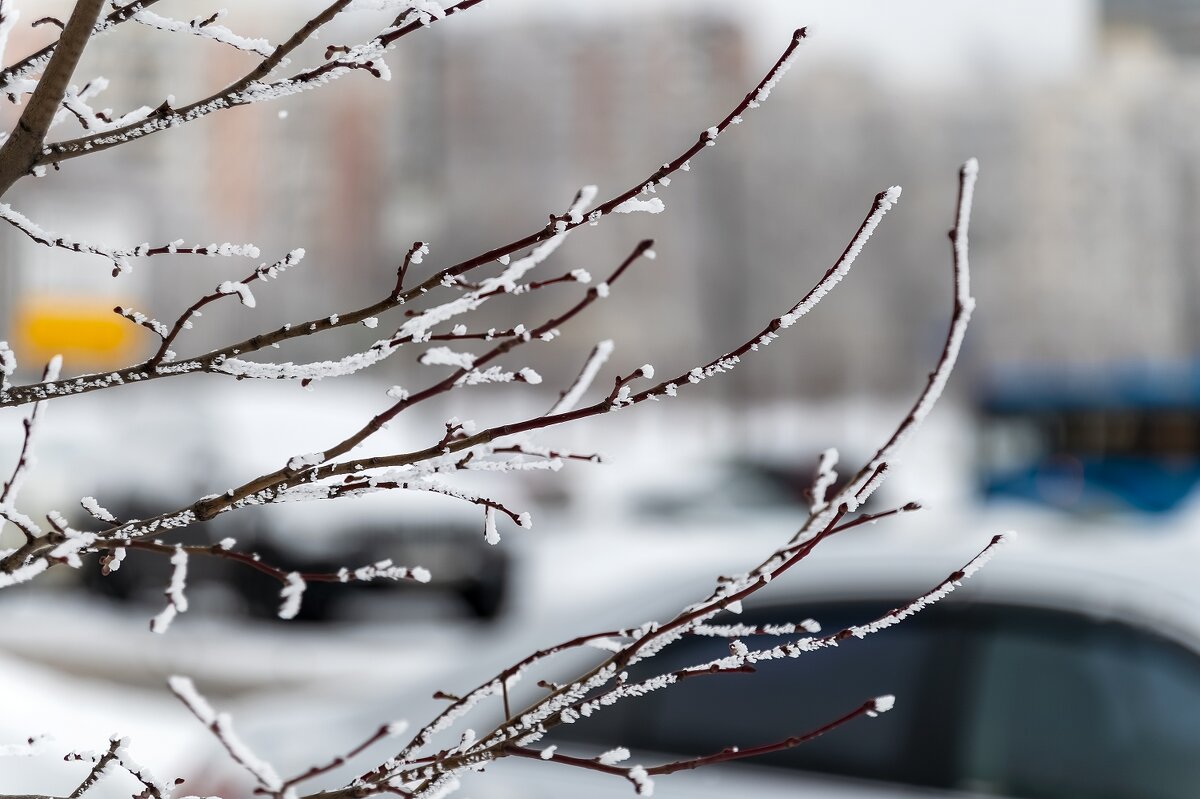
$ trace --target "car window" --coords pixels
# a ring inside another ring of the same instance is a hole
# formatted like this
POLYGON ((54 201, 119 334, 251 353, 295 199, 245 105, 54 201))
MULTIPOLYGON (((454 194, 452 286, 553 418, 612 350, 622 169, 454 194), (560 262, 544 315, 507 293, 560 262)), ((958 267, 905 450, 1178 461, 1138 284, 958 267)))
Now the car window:
MULTIPOLYGON (((955 722, 964 661, 975 636, 955 607, 934 608, 906 623, 860 640, 851 639, 834 648, 807 653, 798 658, 756 664, 757 673, 697 677, 600 711, 592 718, 559 729, 552 739, 589 743, 589 747, 575 749, 590 756, 618 744, 646 753, 697 755, 713 753, 731 745, 746 747, 777 741, 815 729, 878 695, 896 694, 895 709, 877 718, 858 720, 797 748, 756 757, 754 763, 860 778, 931 787, 948 787, 953 779, 950 754, 956 745, 955 722)), ((830 632, 873 619, 896 604, 835 604, 772 608, 726 619, 749 624, 793 622, 813 616, 830 632)), ((673 645, 652 661, 661 672, 728 655, 727 639, 690 638, 673 645)), ((647 675, 631 672, 631 680, 647 675)))
POLYGON ((970 689, 961 787, 980 792, 1029 799, 1191 799, 1200 795, 1200 658, 1163 638, 1125 626, 1061 613, 1015 610, 995 615, 980 651, 977 676, 970 689))

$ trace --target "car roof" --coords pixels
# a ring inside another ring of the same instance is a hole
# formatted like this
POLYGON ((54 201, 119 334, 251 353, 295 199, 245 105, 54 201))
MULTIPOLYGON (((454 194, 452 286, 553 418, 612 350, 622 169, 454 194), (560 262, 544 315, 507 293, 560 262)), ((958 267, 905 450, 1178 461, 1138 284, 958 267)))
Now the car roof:
MULTIPOLYGON (((1200 652, 1200 542, 1183 521, 1174 529, 1148 525, 1138 529, 1134 519, 1082 523, 1047 514, 996 514, 1021 531, 949 599, 955 603, 969 601, 1050 609, 1115 620, 1155 630, 1200 652)), ((528 574, 524 603, 555 605, 554 618, 588 620, 584 626, 633 626, 652 619, 662 621, 680 608, 705 597, 717 577, 751 569, 787 539, 790 531, 775 524, 742 528, 635 529, 611 530, 578 540, 543 540, 527 554, 545 565, 531 564, 528 574), (587 581, 566 564, 586 563, 587 581)), ((853 530, 819 545, 809 557, 746 603, 803 605, 860 600, 903 601, 929 591, 964 565, 1005 527, 977 514, 960 518, 931 512, 853 530)), ((551 636, 556 627, 541 611, 542 628, 551 636)))
MULTIPOLYGON (((1200 548, 1189 536, 1069 532, 1039 531, 1016 536, 1001 547, 992 560, 954 592, 949 601, 1043 608, 1114 620, 1156 631, 1200 652, 1200 548)), ((991 539, 991 533, 912 536, 902 534, 863 535, 856 540, 831 541, 819 548, 795 572, 763 592, 762 604, 844 601, 863 599, 902 601, 931 590, 963 565, 991 539)))

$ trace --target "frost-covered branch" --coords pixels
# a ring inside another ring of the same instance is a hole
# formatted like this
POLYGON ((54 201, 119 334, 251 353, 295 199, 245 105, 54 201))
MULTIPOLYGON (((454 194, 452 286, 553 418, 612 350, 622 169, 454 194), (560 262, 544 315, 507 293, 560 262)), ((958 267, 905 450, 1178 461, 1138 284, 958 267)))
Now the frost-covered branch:
POLYGON ((152 619, 150 626, 152 632, 161 634, 166 632, 176 615, 186 611, 189 605, 185 592, 188 563, 188 553, 182 547, 177 545, 171 557, 171 562, 173 569, 169 584, 164 592, 168 602, 164 610, 152 619))
MULTIPOLYGON (((536 339, 566 323, 593 302, 607 296, 607 286, 617 281, 635 260, 651 251, 652 241, 642 241, 605 282, 589 289, 586 296, 566 311, 524 335, 505 340, 486 353, 457 368, 447 378, 415 394, 405 395, 351 436, 323 450, 315 462, 292 463, 219 495, 203 498, 189 506, 145 520, 118 525, 95 535, 96 540, 113 543, 151 536, 163 526, 174 528, 209 519, 232 509, 297 496, 297 486, 337 477, 376 480, 375 470, 408 467, 488 445, 497 440, 636 405, 646 401, 675 396, 681 388, 690 387, 715 374, 734 368, 744 354, 759 350, 814 307, 844 277, 881 219, 899 196, 898 187, 880 193, 842 255, 809 292, 785 314, 772 320, 764 329, 738 347, 704 365, 634 394, 628 384, 635 379, 650 379, 654 372, 647 364, 616 383, 613 394, 597 403, 552 415, 540 415, 439 442, 423 450, 395 455, 353 459, 347 463, 333 460, 348 453, 404 409, 457 387, 461 378, 526 342, 536 339)), ((455 318, 460 307, 456 300, 408 320, 391 339, 378 343, 375 352, 384 357, 386 348, 426 336, 434 325, 455 318)), ((487 286, 487 292, 497 285, 515 285, 516 280, 546 255, 546 244, 519 262, 514 262, 487 286)), ((557 236, 565 235, 573 218, 582 215, 583 204, 593 191, 580 192, 567 215, 554 224, 563 229, 557 236)), ((382 479, 392 488, 411 488, 418 484, 406 475, 404 480, 382 479)), ((330 489, 317 487, 317 492, 299 491, 300 498, 328 497, 330 489)), ((38 550, 24 548, 18 552, 29 563, 38 550)), ((465 298, 468 305, 478 301, 478 291, 465 298)), ((54 542, 40 538, 45 549, 54 542)))
MULTIPOLYGON (((637 630, 610 631, 578 638, 532 655, 460 698, 423 729, 398 755, 365 774, 343 791, 332 792, 333 797, 351 796, 354 787, 425 783, 477 767, 492 760, 514 755, 563 762, 630 778, 627 770, 614 765, 629 756, 628 750, 617 750, 592 759, 558 755, 553 747, 537 750, 527 748, 561 723, 586 723, 586 719, 616 702, 669 687, 689 677, 752 673, 754 662, 793 657, 886 629, 940 600, 984 566, 1009 535, 998 535, 977 555, 928 592, 870 622, 853 626, 819 638, 809 635, 767 649, 751 650, 735 637, 728 657, 651 677, 633 685, 619 676, 627 665, 654 657, 668 642, 678 639, 668 625, 648 624, 637 630), (526 669, 550 656, 588 644, 603 644, 600 648, 616 650, 611 657, 576 680, 561 686, 545 685, 551 693, 516 715, 506 713, 506 720, 473 746, 422 757, 417 756, 434 735, 447 729, 487 697, 495 696, 526 669), (636 639, 629 643, 615 643, 620 639, 636 639), (610 683, 616 687, 597 691, 610 683)), ((728 747, 720 752, 643 769, 634 776, 655 776, 796 747, 861 715, 874 716, 891 709, 895 697, 881 696, 809 733, 750 748, 728 747)), ((813 622, 803 624, 733 630, 717 626, 693 624, 694 635, 788 635, 820 629, 813 622)), ((737 601, 760 589, 765 583, 751 587, 737 601)), ((694 608, 682 615, 695 617, 694 608)))
POLYGON ((234 761, 255 779, 260 789, 276 797, 282 791, 283 781, 271 765, 257 756, 242 741, 233 728, 231 718, 225 713, 218 713, 198 691, 191 679, 183 676, 172 676, 168 682, 170 689, 197 719, 209 729, 234 761))
MULTIPOLYGON (((288 78, 272 81, 265 80, 285 63, 285 58, 351 5, 353 0, 336 0, 277 47, 256 67, 234 83, 204 98, 179 108, 164 103, 156 114, 142 121, 100 134, 88 135, 46 146, 37 162, 38 167, 54 164, 130 142, 161 131, 177 127, 216 112, 249 104, 280 99, 325 85, 349 73, 362 70, 386 81, 391 74, 383 59, 386 48, 397 40, 438 20, 473 7, 483 0, 465 0, 447 9, 440 15, 429 15, 424 19, 401 27, 389 26, 369 41, 353 47, 331 47, 327 49, 325 63, 299 71, 288 78)), ((248 41, 239 39, 245 49, 257 52, 262 45, 248 46, 248 41)))
MULTIPOLYGON (((547 696, 507 719, 475 743, 432 756, 419 756, 431 736, 450 727, 487 696, 506 695, 509 680, 540 658, 525 660, 462 697, 425 728, 395 757, 360 777, 356 785, 417 785, 419 792, 450 784, 463 771, 474 769, 491 760, 518 753, 540 759, 555 759, 553 751, 528 749, 558 723, 586 723, 586 717, 619 700, 668 687, 687 677, 742 673, 759 660, 790 656, 882 630, 942 598, 983 565, 1005 538, 997 535, 982 552, 931 591, 875 620, 820 638, 808 636, 765 649, 753 650, 734 638, 730 656, 629 684, 620 676, 629 665, 651 659, 666 646, 701 627, 706 634, 715 629, 709 621, 723 611, 738 612, 743 602, 811 554, 818 544, 837 532, 916 508, 915 503, 878 513, 848 518, 887 474, 887 463, 875 457, 861 471, 861 477, 831 497, 829 509, 815 508, 802 530, 810 531, 801 541, 791 540, 771 553, 758 567, 741 576, 721 578, 707 598, 686 607, 666 623, 649 623, 637 629, 578 639, 567 646, 612 642, 613 653, 601 663, 567 684, 549 687, 547 696)), ((654 771, 639 766, 627 771, 599 757, 586 763, 624 775, 643 790, 654 771)), ((958 320, 967 281, 966 246, 955 252, 956 295, 954 319, 958 320)), ((960 202, 957 230, 959 242, 965 240, 972 166, 968 165, 960 175, 968 202, 960 202)), ((904 431, 913 426, 910 413, 880 450, 891 457, 906 437, 904 431)), ((881 712, 891 706, 890 696, 862 705, 853 715, 881 712)), ((833 457, 827 455, 819 472, 818 483, 832 483, 833 457)), ((930 383, 951 366, 954 360, 943 355, 930 383)), ((662 773, 689 767, 691 760, 661 766, 662 773)), ((928 386, 915 405, 927 413, 928 386)), ((957 321, 951 325, 951 338, 962 339, 957 321)), ((723 758, 734 756, 731 750, 708 757, 723 758)), ((784 741, 769 746, 795 745, 784 741)), ((694 765, 710 762, 702 757, 694 765)), ((334 797, 352 795, 344 791, 334 797)))
POLYGON ((6 204, 0 204, 0 219, 17 229, 35 242, 44 246, 64 249, 79 253, 101 256, 112 262, 114 276, 131 271, 131 259, 169 254, 188 254, 212 257, 225 256, 258 257, 259 249, 251 244, 234 244, 230 243, 203 245, 187 245, 181 240, 162 245, 152 246, 146 243, 131 247, 116 248, 87 242, 45 230, 27 217, 6 204))
POLYGON ((107 570, 116 571, 125 556, 126 549, 169 555, 175 568, 167 591, 168 605, 152 622, 151 629, 155 632, 165 632, 176 615, 186 610, 187 602, 183 593, 186 582, 186 565, 190 556, 211 557, 245 566, 275 579, 281 584, 281 618, 293 618, 299 609, 305 586, 309 583, 365 583, 386 581, 426 583, 433 579, 430 570, 420 566, 400 566, 387 559, 361 566, 348 566, 329 572, 293 572, 272 565, 256 552, 246 552, 235 549, 238 542, 230 537, 210 546, 194 545, 167 545, 160 541, 131 539, 93 540, 90 551, 104 553, 102 560, 107 570), (283 616, 284 608, 292 612, 283 616))
POLYGON ((821 524, 838 502, 847 501, 857 507, 878 487, 884 465, 916 430, 939 398, 956 363, 975 304, 970 292, 970 275, 968 251, 968 235, 975 185, 978 174, 978 161, 972 157, 959 169, 959 193, 954 226, 950 232, 953 249, 953 309, 942 352, 934 369, 930 372, 926 386, 892 436, 878 449, 874 455, 828 504, 821 512, 815 513, 793 539, 793 543, 804 540, 821 524))
POLYGON ((215 23, 228 12, 224 9, 204 18, 198 18, 187 21, 177 20, 157 14, 143 8, 132 15, 133 20, 145 26, 173 33, 186 33, 227 45, 241 51, 257 54, 268 59, 272 54, 273 48, 265 38, 255 38, 240 36, 224 26, 215 23))
POLYGON ((290 788, 334 770, 355 759, 376 743, 402 734, 408 729, 408 722, 402 720, 382 725, 370 736, 361 743, 342 755, 338 755, 326 763, 314 766, 284 781, 281 786, 282 791, 286 794, 290 788))
POLYGON ((615 345, 611 339, 607 339, 598 343, 589 355, 579 373, 570 386, 561 393, 559 399, 546 414, 552 416, 573 410, 594 381, 599 372, 611 355, 615 345))
MULTIPOLYGON (((571 215, 552 216, 549 224, 537 231, 440 270, 419 284, 403 291, 399 290, 407 265, 400 267, 396 288, 381 299, 365 307, 290 324, 196 356, 181 359, 167 368, 147 362, 121 369, 71 378, 49 385, 42 383, 11 387, 6 391, 0 391, 0 407, 24 404, 41 399, 68 396, 161 378, 196 372, 220 373, 230 359, 336 328, 360 324, 377 325, 379 316, 402 305, 406 305, 445 285, 446 281, 497 261, 503 261, 584 224, 595 224, 621 204, 645 191, 668 184, 676 172, 690 170, 690 159, 716 140, 709 135, 712 130, 721 132, 741 119, 741 115, 762 101, 786 64, 790 64, 806 32, 800 28, 770 72, 716 125, 704 131, 696 142, 645 178, 577 218, 571 215)), ((314 379, 299 371, 292 370, 297 379, 314 379)), ((464 10, 475 3, 460 3, 456 8, 464 10)), ((399 31, 416 30, 413 22, 399 31)), ((607 289, 597 286, 597 295, 604 295, 607 289)), ((419 242, 415 249, 422 251, 427 245, 419 242)), ((355 356, 353 363, 361 362, 361 356, 355 356)), ((290 40, 279 47, 288 48, 290 40)), ((417 262, 410 250, 409 258, 417 262)))
MULTIPOLYGON (((178 358, 174 350, 206 306, 233 296, 248 310, 257 307, 254 286, 300 261, 301 249, 238 280, 225 280, 186 307, 169 326, 128 307, 116 311, 161 339, 150 359, 115 371, 60 380, 50 369, 37 384, 10 386, 16 357, 0 343, 0 407, 33 403, 14 475, 0 491, 0 513, 25 532, 25 544, 0 554, 0 588, 31 580, 58 563, 80 569, 84 556, 99 556, 102 574, 118 570, 130 549, 170 558, 172 572, 151 629, 161 634, 188 605, 187 576, 191 557, 214 557, 252 568, 279 582, 279 617, 298 616, 309 583, 432 579, 427 570, 384 561, 326 572, 285 571, 226 539, 213 546, 182 545, 162 539, 177 531, 253 505, 300 501, 343 501, 377 491, 418 491, 448 496, 479 507, 481 535, 488 544, 500 544, 499 516, 528 529, 531 517, 500 499, 463 489, 456 481, 471 471, 513 472, 561 468, 564 461, 597 458, 540 446, 527 436, 566 423, 669 399, 741 364, 803 318, 844 279, 878 226, 900 197, 899 186, 879 192, 840 256, 806 293, 752 336, 709 360, 663 380, 641 357, 615 371, 607 396, 584 402, 612 356, 612 341, 600 341, 548 412, 519 416, 483 429, 455 416, 412 451, 355 459, 354 451, 404 411, 418 404, 500 383, 540 384, 540 373, 509 358, 559 338, 562 329, 609 293, 635 262, 654 257, 651 240, 642 241, 598 284, 587 270, 531 280, 577 228, 615 214, 660 213, 667 208, 659 190, 768 97, 790 65, 806 32, 800 29, 771 69, 720 122, 701 131, 693 144, 633 185, 600 202, 596 186, 586 186, 542 228, 411 282, 411 272, 429 257, 429 244, 415 241, 375 303, 286 326, 189 358, 178 358), (344 438, 316 451, 290 456, 275 470, 143 520, 118 520, 90 496, 80 500, 95 530, 75 530, 60 513, 48 512, 48 531, 14 508, 20 481, 31 466, 35 425, 44 400, 189 373, 309 381, 338 377, 377 365, 404 348, 416 351, 418 387, 389 389, 387 407, 344 438), (380 326, 380 317, 403 306, 404 314, 370 347, 335 360, 301 363, 252 360, 252 353, 351 325, 380 326), (538 325, 512 322, 480 333, 466 324, 490 301, 572 284, 588 286, 538 325)), ((689 680, 752 673, 757 662, 794 656, 881 631, 945 597, 986 562, 1004 538, 998 535, 981 553, 926 593, 874 620, 824 635, 812 620, 780 625, 739 625, 725 620, 831 537, 920 507, 914 503, 866 514, 859 509, 886 478, 893 458, 939 397, 957 358, 971 313, 967 236, 977 166, 972 160, 962 167, 954 232, 954 309, 943 352, 926 386, 895 432, 846 484, 836 490, 836 451, 823 454, 813 483, 811 512, 799 529, 744 574, 727 576, 661 621, 581 636, 533 653, 462 695, 439 694, 451 703, 384 760, 341 789, 313 794, 324 799, 360 799, 380 793, 444 797, 463 774, 507 756, 553 761, 621 776, 641 794, 650 794, 655 776, 791 748, 858 718, 890 709, 892 696, 876 697, 821 727, 773 742, 649 766, 624 764, 631 752, 620 746, 586 759, 535 745, 558 725, 583 723, 609 706, 689 680), (604 653, 598 662, 564 683, 537 682, 544 692, 514 712, 510 688, 558 654, 587 646, 604 653), (627 668, 652 660, 673 642, 696 636, 728 638, 729 655, 630 679, 627 668), (499 705, 504 720, 481 730, 456 726, 489 699, 499 705), (458 743, 431 752, 433 741, 445 733, 458 743)), ((18 131, 0 149, 0 195, 7 187, 5 169, 17 176, 135 140, 224 109, 291 96, 360 70, 386 80, 385 50, 398 39, 480 3, 470 0, 445 8, 433 0, 383 3, 400 14, 366 43, 327 45, 323 63, 278 78, 290 54, 354 4, 352 0, 331 2, 278 46, 234 34, 211 18, 183 22, 147 11, 153 0, 126 5, 99 22, 100 0, 79 0, 40 81, 24 84, 39 66, 15 66, 0 75, 12 95, 32 94, 18 131), (177 109, 169 103, 112 120, 87 102, 102 84, 70 88, 71 71, 88 36, 127 19, 172 32, 202 36, 261 57, 253 69, 215 94, 177 109), (47 129, 72 114, 86 135, 43 148, 47 129)), ((403 723, 383 724, 361 744, 285 779, 239 739, 227 714, 217 713, 187 677, 172 677, 169 687, 268 797, 296 799, 300 786, 362 755, 372 745, 405 732, 403 723)), ((0 217, 43 245, 107 257, 122 272, 130 258, 174 252, 258 257, 257 250, 232 246, 107 248, 48 233, 4 204, 0 217)), ((79 799, 113 766, 124 768, 145 786, 142 796, 167 799, 169 791, 129 758, 123 741, 113 740, 106 753, 77 756, 92 769, 69 799, 79 799)))
POLYGON ((61 105, 73 74, 100 16, 105 0, 77 0, 50 59, 14 129, 0 148, 0 196, 4 195, 16 181, 36 168, 48 131, 61 105))
MULTIPOLYGON (((356 460, 354 464, 330 464, 323 467, 327 475, 347 473, 360 465, 369 468, 402 466, 420 462, 447 452, 458 452, 508 436, 546 428, 653 400, 677 396, 679 391, 693 386, 710 376, 733 369, 748 352, 755 352, 778 337, 778 331, 788 327, 804 315, 842 279, 883 215, 892 205, 900 191, 894 188, 877 195, 870 211, 843 254, 810 291, 783 316, 775 318, 761 331, 737 347, 701 366, 636 393, 629 391, 629 381, 653 377, 653 369, 644 366, 619 381, 612 395, 598 403, 489 428, 447 443, 441 443, 420 451, 356 460)), ((270 480, 280 479, 270 476, 234 489, 234 497, 270 488, 270 480)), ((637 255, 643 255, 650 250, 652 242, 644 241, 609 280, 614 282, 637 255)), ((597 286, 589 289, 588 302, 606 296, 606 292, 597 286)), ((338 447, 352 446, 363 440, 356 435, 338 447)), ((535 331, 562 324, 562 316, 535 331)), ((572 317, 577 311, 573 309, 567 313, 572 317)), ((215 500, 224 503, 226 498, 215 500)))
POLYGON ((182 331, 191 327, 194 319, 199 316, 203 307, 231 294, 238 296, 241 303, 248 307, 254 307, 255 303, 253 295, 250 291, 249 284, 261 280, 276 279, 286 270, 300 262, 305 257, 305 250, 297 249, 290 252, 283 258, 269 264, 261 264, 254 272, 237 282, 226 281, 222 283, 212 292, 199 298, 180 315, 170 329, 163 334, 160 346, 148 363, 153 368, 166 361, 173 360, 174 353, 170 349, 182 331))
POLYGON ((828 491, 836 481, 837 477, 835 469, 839 456, 837 449, 829 448, 822 453, 819 462, 816 476, 811 490, 812 502, 811 509, 813 513, 818 513, 827 507, 826 496, 828 491))
MULTIPOLYGON (((939 394, 959 349, 969 310, 966 235, 974 166, 969 164, 961 173, 962 194, 955 231, 955 311, 945 351, 914 408, 854 480, 826 501, 825 496, 833 482, 834 455, 824 455, 814 486, 814 509, 801 534, 773 551, 758 567, 740 576, 720 578, 714 591, 665 622, 581 637, 529 656, 460 698, 422 729, 399 752, 343 789, 320 794, 327 799, 344 799, 387 790, 420 797, 453 786, 461 773, 508 755, 551 760, 623 776, 642 792, 650 791, 654 776, 796 746, 859 716, 881 713, 892 705, 890 697, 879 697, 814 731, 749 749, 727 750, 650 767, 618 765, 628 755, 622 748, 591 758, 557 755, 552 748, 530 748, 558 724, 581 722, 612 704, 692 678, 751 673, 756 662, 804 653, 883 630, 942 598, 983 565, 1005 538, 998 535, 979 555, 927 593, 877 619, 817 638, 815 624, 748 629, 711 622, 721 612, 737 612, 743 602, 783 575, 832 535, 915 508, 916 504, 853 517, 856 510, 887 475, 888 464, 880 455, 893 456, 939 394), (565 685, 545 684, 547 694, 514 715, 509 705, 509 683, 552 655, 584 645, 610 651, 604 661, 565 685), (677 669, 632 684, 621 676, 628 666, 651 659, 673 642, 690 635, 722 635, 731 639, 729 656, 677 669), (451 728, 489 696, 502 699, 506 720, 482 737, 465 731, 459 745, 433 754, 422 753, 434 736, 451 728), (766 648, 752 649, 740 640, 754 635, 792 636, 806 634, 766 648)), ((653 370, 643 367, 617 380, 607 399, 589 406, 474 433, 456 419, 446 424, 446 435, 430 450, 350 464, 331 461, 330 451, 291 459, 286 480, 252 491, 236 490, 228 497, 214 498, 216 512, 253 501, 342 496, 391 488, 443 491, 432 476, 495 462, 504 470, 506 460, 488 461, 488 456, 546 455, 518 444, 502 448, 492 442, 514 434, 624 407, 654 396, 670 396, 665 383, 635 394, 625 391, 634 379, 651 379, 653 370)), ((882 192, 841 258, 803 299, 759 334, 714 363, 728 366, 806 313, 841 278, 898 192, 882 192)), ((276 797, 333 766, 317 765, 286 782, 238 741, 227 719, 215 714, 189 684, 175 680, 172 687, 217 736, 233 758, 255 776, 262 791, 276 797)), ((145 522, 127 523, 85 539, 81 550, 118 546, 162 551, 166 545, 137 539, 154 531, 203 517, 203 508, 179 511, 145 522)), ((307 576, 276 570, 282 585, 280 616, 296 615, 307 576)), ((187 561, 184 547, 172 550, 177 572, 168 589, 168 613, 184 604, 180 569, 187 561)), ((504 506, 483 498, 462 496, 485 506, 485 537, 495 537, 494 511, 504 506)), ((470 370, 460 365, 455 374, 425 391, 444 392, 481 365, 474 358, 470 370)), ((510 338, 482 357, 494 357, 536 336, 510 338)), ((592 287, 582 304, 602 295, 592 287)), ((700 382, 682 377, 675 386, 700 382)), ((617 268, 624 271, 638 251, 617 268)), ((384 737, 386 726, 371 739, 384 737)), ((102 508, 92 514, 103 519, 102 508)))
MULTIPOLYGON (((159 780, 147 769, 135 760, 129 750, 129 739, 114 735, 110 738, 108 747, 104 752, 84 751, 71 751, 62 758, 65 762, 91 764, 88 773, 70 794, 63 796, 54 796, 45 794, 19 795, 0 794, 5 799, 80 799, 92 790, 103 778, 119 769, 131 776, 143 789, 135 796, 139 799, 169 799, 173 785, 179 785, 183 780, 175 780, 172 786, 159 780)), ((18 747, 0 746, 0 757, 30 755, 38 753, 43 747, 41 738, 31 738, 26 746, 18 747)))
MULTIPOLYGON (((27 543, 38 538, 42 532, 39 526, 29 517, 17 510, 16 503, 20 489, 25 478, 34 466, 35 460, 35 438, 45 403, 36 402, 22 423, 23 429, 22 445, 11 476, 0 491, 0 517, 8 521, 18 528, 25 535, 27 543)), ((43 372, 43 380, 51 381, 57 378, 61 367, 61 358, 55 357, 48 363, 43 372)), ((16 358, 1 341, 0 348, 6 355, 5 361, 7 368, 9 359, 16 358)))
MULTIPOLYGON (((58 47, 62 36, 0 71, 0 92, 15 97, 15 83, 27 80, 47 64, 58 47)), ((123 5, 114 4, 114 10, 97 23, 93 30, 93 35, 105 32, 128 20, 140 10, 149 8, 161 0, 133 0, 123 5)), ((0 57, 4 51, 0 49, 0 57)))
POLYGON ((81 753, 73 753, 67 756, 66 761, 81 761, 86 759, 94 759, 93 765, 89 773, 79 785, 69 794, 68 799, 79 799, 99 781, 110 764, 119 763, 119 756, 123 743, 122 739, 115 737, 110 740, 109 749, 98 757, 93 756, 89 758, 81 753))
POLYGON ((609 753, 593 759, 561 754, 553 751, 554 746, 540 751, 519 746, 511 746, 505 750, 507 755, 554 762, 622 777, 632 783, 637 794, 649 796, 654 792, 651 777, 671 774, 681 771, 764 755, 797 747, 861 717, 875 717, 891 709, 895 698, 889 694, 868 700, 853 710, 813 730, 770 743, 748 747, 731 746, 708 755, 682 759, 651 767, 638 766, 628 767, 617 766, 611 761, 621 754, 628 758, 627 749, 614 756, 609 753))

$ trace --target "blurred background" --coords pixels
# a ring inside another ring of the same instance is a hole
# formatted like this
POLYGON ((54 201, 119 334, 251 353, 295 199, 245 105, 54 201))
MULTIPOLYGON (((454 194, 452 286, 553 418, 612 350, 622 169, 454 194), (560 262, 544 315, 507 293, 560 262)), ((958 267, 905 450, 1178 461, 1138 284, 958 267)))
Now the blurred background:
MULTIPOLYGON (((382 297, 413 240, 431 243, 420 276, 538 229, 587 182, 607 197, 638 183, 727 113, 775 60, 799 25, 810 27, 792 70, 764 104, 658 192, 667 212, 614 217, 576 232, 545 270, 607 274, 640 238, 654 237, 657 254, 551 343, 521 354, 547 381, 541 386, 480 387, 403 419, 375 445, 380 453, 427 446, 451 415, 492 425, 548 408, 598 339, 615 340, 614 374, 651 362, 660 375, 680 373, 734 347, 792 305, 839 256, 879 191, 898 183, 905 191, 846 281, 781 342, 684 398, 546 433, 541 442, 605 455, 607 462, 482 487, 535 517, 535 530, 504 529, 500 547, 485 546, 476 508, 404 497, 371 498, 347 506, 250 511, 185 534, 203 542, 233 536, 288 568, 333 568, 388 558, 434 571, 430 589, 309 591, 300 625, 273 624, 278 587, 258 576, 194 562, 193 608, 164 639, 144 630, 161 602, 169 566, 150 557, 104 579, 92 565, 1 596, 0 657, 12 683, 38 687, 0 718, 6 737, 49 731, 65 746, 102 747, 116 704, 158 768, 189 773, 188 793, 239 785, 161 686, 165 674, 182 671, 261 730, 256 743, 300 770, 317 758, 278 730, 345 715, 366 736, 379 706, 420 719, 431 689, 460 690, 528 650, 591 628, 605 613, 628 625, 675 595, 651 574, 716 575, 782 540, 807 511, 804 494, 822 448, 839 446, 847 473, 887 437, 937 361, 951 308, 950 229, 960 163, 973 155, 982 163, 970 241, 977 313, 948 395, 875 504, 879 508, 917 498, 934 508, 920 519, 867 533, 865 554, 920 549, 953 554, 942 566, 909 575, 924 589, 997 530, 1016 526, 1066 569, 1085 551, 1104 581, 1123 568, 1139 589, 1101 598, 1089 589, 1042 602, 1032 571, 1012 566, 1014 594, 1081 618, 1133 607, 1121 630, 1153 631, 1164 613, 1148 586, 1165 581, 1179 597, 1170 613, 1200 611, 1187 595, 1194 571, 1165 579, 1154 558, 1180 566, 1197 519, 1200 437, 1200 7, 1187 0, 1014 0, 1003 5, 917 0, 902 3, 494 0, 400 41, 386 84, 361 73, 285 100, 227 111, 21 182, 4 200, 48 229, 115 246, 172 241, 256 243, 266 262, 302 246, 308 257, 295 271, 256 290, 258 308, 218 302, 178 343, 181 358, 281 325, 354 309, 382 297), (681 555, 681 534, 711 543, 681 555)), ((441 373, 402 355, 360 375, 301 388, 194 376, 51 402, 38 467, 22 497, 25 512, 67 511, 88 494, 123 517, 151 515, 274 469, 287 458, 340 439, 387 405, 386 387, 418 388, 441 373)), ((152 354, 157 341, 110 310, 121 304, 170 321, 198 296, 254 267, 239 259, 153 258, 114 280, 103 260, 40 247, 8 228, 0 231, 0 326, 31 382, 48 356, 64 353, 66 374, 112 370, 152 354)), ((255 57, 197 38, 127 23, 92 41, 76 77, 112 81, 94 105, 124 111, 204 97, 250 69, 255 57)), ((877 780, 1009 796, 1148 796, 979 777, 904 777, 883 770, 877 780)), ((307 0, 235 5, 220 24, 278 43, 322 5, 307 0)), ((320 62, 326 45, 364 41, 388 19, 387 3, 363 2, 293 57, 294 66, 320 62)), ((396 320, 291 342, 270 360, 320 361, 363 350, 396 320)), ((5 62, 37 49, 57 30, 34 19, 69 14, 70 2, 24 0, 5 62)), ((564 305, 566 288, 481 312, 479 325, 536 324, 564 305)), ((49 790, 57 743, 47 756, 0 765, 0 791, 49 790)), ((16 458, 23 409, 0 411, 1 458, 16 458)), ((205 18, 217 7, 198 0, 167 0, 154 11, 180 19, 205 18)), ((305 738, 319 752, 354 742, 354 733, 305 738)), ((803 768, 854 776, 871 770, 806 763, 803 768)), ((1177 796, 1195 796, 1200 776, 1181 775, 1177 796)), ((1200 636, 1182 631, 1172 641, 1192 653, 1200 636)), ((70 119, 54 135, 79 135, 70 119)))

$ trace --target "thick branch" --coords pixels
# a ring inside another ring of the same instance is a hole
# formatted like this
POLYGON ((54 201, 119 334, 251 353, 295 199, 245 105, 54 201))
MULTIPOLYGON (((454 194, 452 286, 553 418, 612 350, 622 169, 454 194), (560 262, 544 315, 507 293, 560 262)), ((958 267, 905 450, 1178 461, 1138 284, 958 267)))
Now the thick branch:
POLYGON ((32 170, 41 154, 49 128, 63 100, 69 83, 102 10, 105 0, 78 0, 62 34, 48 65, 18 122, 16 128, 0 150, 0 196, 4 195, 17 181, 32 170))
MULTIPOLYGON (((60 40, 56 40, 0 71, 0 91, 4 90, 17 79, 23 78, 34 72, 49 60, 57 48, 60 40)), ((99 33, 127 20, 139 11, 152 6, 161 0, 134 0, 124 6, 116 7, 97 27, 95 32, 99 33)))

